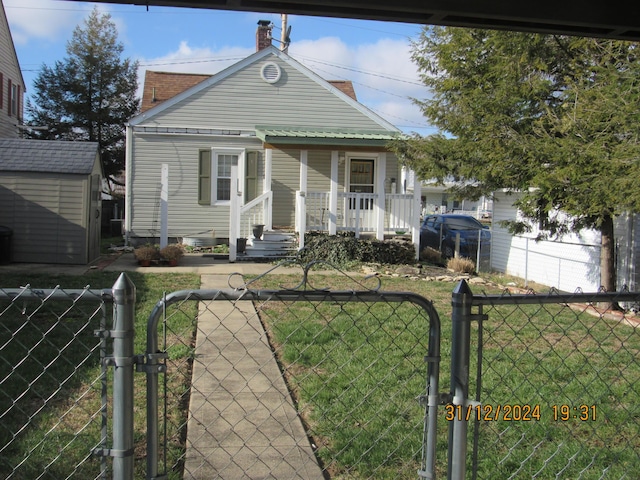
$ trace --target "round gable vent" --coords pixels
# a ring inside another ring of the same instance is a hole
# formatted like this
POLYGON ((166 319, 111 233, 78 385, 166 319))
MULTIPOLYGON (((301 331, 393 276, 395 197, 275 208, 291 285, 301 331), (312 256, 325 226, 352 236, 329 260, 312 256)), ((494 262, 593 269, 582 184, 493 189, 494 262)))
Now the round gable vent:
POLYGON ((276 63, 272 62, 267 62, 262 66, 260 71, 261 77, 265 82, 272 84, 278 82, 281 77, 281 69, 276 63))

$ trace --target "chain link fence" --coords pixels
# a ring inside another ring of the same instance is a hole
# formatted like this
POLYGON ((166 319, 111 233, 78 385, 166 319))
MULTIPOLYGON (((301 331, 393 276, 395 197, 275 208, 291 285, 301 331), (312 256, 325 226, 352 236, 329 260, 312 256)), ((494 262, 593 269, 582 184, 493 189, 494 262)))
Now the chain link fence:
POLYGON ((107 429, 107 372, 100 358, 106 356, 107 338, 99 333, 106 330, 106 304, 110 302, 110 291, 49 289, 41 290, 28 286, 17 289, 0 289, 0 479, 19 479, 106 478, 111 473, 106 458, 93 455, 105 448, 109 433, 107 429))
POLYGON ((468 352, 461 347, 452 352, 452 383, 453 401, 445 406, 445 418, 450 421, 450 478, 497 479, 631 479, 640 477, 640 325, 632 311, 626 314, 617 308, 620 303, 637 304, 640 297, 637 293, 561 294, 555 291, 547 295, 473 295, 464 285, 453 295, 459 309, 454 308, 454 346, 457 337, 470 345, 468 352), (469 385, 464 384, 464 355, 468 355, 467 372, 471 372, 469 385), (456 356, 462 359, 463 370, 456 370, 456 356))
POLYGON ((442 324, 430 301, 412 293, 382 291, 380 281, 337 274, 309 276, 309 265, 302 276, 265 275, 249 280, 233 275, 225 285, 205 284, 209 289, 174 292, 160 299, 134 342, 135 288, 123 274, 111 290, 40 290, 27 287, 0 292, 0 479, 64 478, 233 479, 239 478, 370 479, 422 478, 479 479, 635 479, 640 471, 640 325, 632 310, 640 303, 640 293, 474 295, 464 281, 453 291, 451 320, 442 324), (449 372, 440 377, 440 358, 449 372))

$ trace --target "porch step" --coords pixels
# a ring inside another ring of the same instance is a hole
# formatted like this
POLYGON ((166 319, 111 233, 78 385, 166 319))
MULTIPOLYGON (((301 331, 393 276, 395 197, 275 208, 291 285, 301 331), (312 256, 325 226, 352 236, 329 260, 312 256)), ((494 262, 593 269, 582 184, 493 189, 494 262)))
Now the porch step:
POLYGON ((247 244, 245 254, 238 254, 237 260, 250 260, 265 259, 267 260, 285 258, 294 255, 297 248, 298 243, 296 235, 292 233, 279 231, 264 231, 261 239, 249 238, 247 244))

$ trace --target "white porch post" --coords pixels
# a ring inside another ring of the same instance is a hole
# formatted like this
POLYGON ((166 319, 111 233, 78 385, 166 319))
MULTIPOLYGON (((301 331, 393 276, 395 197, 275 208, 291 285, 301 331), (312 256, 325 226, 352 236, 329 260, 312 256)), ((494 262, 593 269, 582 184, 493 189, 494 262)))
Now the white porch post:
POLYGON ((132 150, 133 146, 133 131, 131 126, 127 123, 126 128, 126 135, 125 140, 126 144, 125 153, 125 206, 124 219, 125 245, 129 246, 132 222, 132 178, 133 166, 132 162, 133 154, 132 150))
MULTIPOLYGON (((264 150, 264 159, 265 163, 264 178, 263 193, 271 192, 272 188, 272 155, 273 151, 270 147, 264 150)), ((265 230, 272 230, 273 227, 272 214, 273 205, 271 200, 265 213, 265 230)))
POLYGON ((331 171, 329 205, 329 218, 328 223, 329 235, 335 235, 337 232, 337 220, 338 198, 338 177, 339 173, 338 169, 339 165, 339 151, 331 151, 331 171))
POLYGON ((229 262, 235 262, 237 258, 237 241, 240 231, 240 201, 238 183, 238 165, 231 165, 230 202, 229 210, 230 214, 229 219, 229 262))
POLYGON ((297 226, 299 237, 299 248, 304 248, 304 239, 306 228, 306 196, 308 172, 308 150, 300 150, 300 167, 299 202, 296 202, 296 214, 298 219, 297 226))
POLYGON ((384 229, 385 207, 386 194, 385 189, 386 167, 386 153, 380 153, 378 157, 376 183, 376 191, 378 192, 376 204, 377 213, 376 218, 376 238, 381 241, 384 240, 384 229))
POLYGON ((420 244, 420 234, 421 196, 421 182, 416 178, 414 172, 413 191, 413 207, 411 210, 412 214, 411 221, 411 227, 412 241, 413 241, 416 253, 416 260, 420 260, 419 242, 420 244))
POLYGON ((160 248, 165 248, 168 244, 168 193, 169 171, 169 167, 166 163, 161 165, 161 184, 160 207, 161 226, 160 239, 160 248))

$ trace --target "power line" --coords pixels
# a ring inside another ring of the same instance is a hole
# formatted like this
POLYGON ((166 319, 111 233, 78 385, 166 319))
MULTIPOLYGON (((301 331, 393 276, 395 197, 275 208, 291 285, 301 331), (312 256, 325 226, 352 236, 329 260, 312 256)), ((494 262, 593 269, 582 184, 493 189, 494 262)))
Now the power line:
POLYGON ((421 83, 406 79, 403 79, 399 77, 395 77, 385 74, 358 69, 353 67, 349 67, 344 65, 335 64, 317 59, 309 57, 299 56, 295 56, 294 59, 305 59, 309 61, 342 69, 355 72, 357 73, 364 74, 395 81, 409 84, 417 86, 425 86, 421 83))

